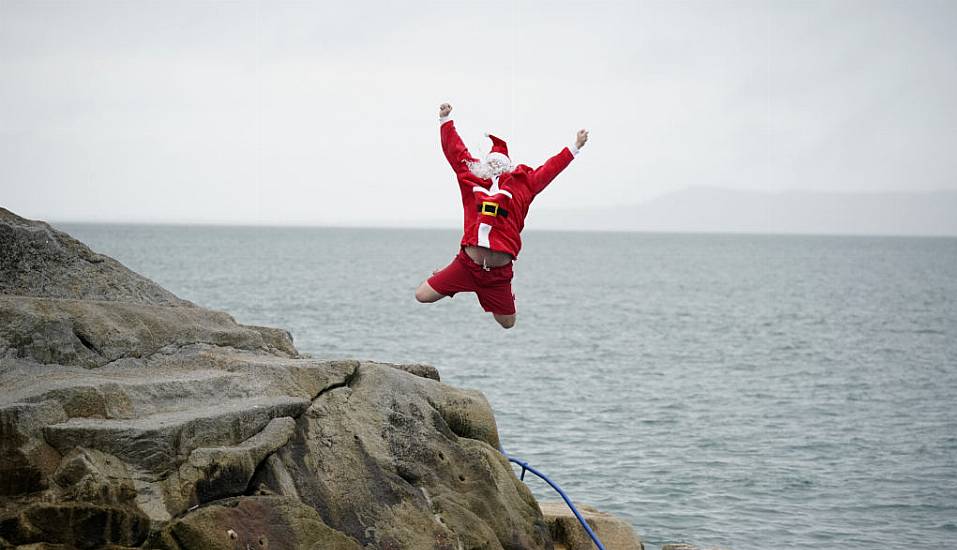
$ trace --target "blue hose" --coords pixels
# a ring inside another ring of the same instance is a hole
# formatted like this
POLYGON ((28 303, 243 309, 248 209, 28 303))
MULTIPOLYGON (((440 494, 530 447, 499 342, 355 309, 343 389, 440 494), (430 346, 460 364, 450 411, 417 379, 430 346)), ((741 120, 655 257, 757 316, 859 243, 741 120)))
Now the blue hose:
POLYGON ((599 550, 605 550, 605 548, 568 496, 558 485, 541 472, 534 468, 524 461, 513 457, 500 448, 500 452, 511 462, 519 465, 522 469, 520 480, 524 481, 525 472, 528 471, 534 474, 547 483, 556 490, 571 510, 599 550))

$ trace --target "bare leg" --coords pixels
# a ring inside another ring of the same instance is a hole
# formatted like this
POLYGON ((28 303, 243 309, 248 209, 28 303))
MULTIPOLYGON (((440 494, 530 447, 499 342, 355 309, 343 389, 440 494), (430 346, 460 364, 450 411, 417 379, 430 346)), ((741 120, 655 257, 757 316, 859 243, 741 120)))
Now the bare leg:
POLYGON ((515 325, 516 319, 516 314, 507 315, 493 314, 494 319, 504 328, 507 329, 511 328, 515 325))
POLYGON ((428 283, 428 281, 423 281, 415 291, 415 296, 416 300, 422 303, 432 303, 442 299, 446 296, 434 290, 428 283))

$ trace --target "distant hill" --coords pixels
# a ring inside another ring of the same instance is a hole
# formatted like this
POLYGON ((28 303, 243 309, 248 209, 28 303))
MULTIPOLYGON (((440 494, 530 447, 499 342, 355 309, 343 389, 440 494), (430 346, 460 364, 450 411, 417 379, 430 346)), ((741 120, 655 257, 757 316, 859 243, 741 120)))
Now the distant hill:
POLYGON ((836 193, 803 191, 769 192, 735 190, 710 187, 692 187, 635 205, 569 210, 531 210, 528 227, 534 229, 601 230, 687 232, 715 232, 876 235, 942 235, 957 236, 957 191, 862 193, 836 193))

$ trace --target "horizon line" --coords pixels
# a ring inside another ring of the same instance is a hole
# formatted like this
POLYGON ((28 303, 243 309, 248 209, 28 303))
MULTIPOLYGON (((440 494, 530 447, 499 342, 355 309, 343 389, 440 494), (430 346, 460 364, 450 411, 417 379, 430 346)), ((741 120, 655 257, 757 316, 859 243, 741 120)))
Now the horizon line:
MULTIPOLYGON (((548 233, 590 233, 695 236, 746 236, 769 237, 816 237, 871 238, 916 238, 949 239, 957 238, 957 234, 878 233, 772 232, 722 230, 714 231, 682 230, 616 229, 591 228, 571 229, 542 228, 526 227, 525 231, 548 233)), ((193 227, 247 229, 342 229, 365 230, 406 230, 425 231, 429 230, 460 231, 462 227, 455 227, 432 225, 346 224, 278 224, 268 223, 258 224, 222 222, 146 222, 112 221, 42 220, 50 224, 133 226, 184 228, 193 227)))

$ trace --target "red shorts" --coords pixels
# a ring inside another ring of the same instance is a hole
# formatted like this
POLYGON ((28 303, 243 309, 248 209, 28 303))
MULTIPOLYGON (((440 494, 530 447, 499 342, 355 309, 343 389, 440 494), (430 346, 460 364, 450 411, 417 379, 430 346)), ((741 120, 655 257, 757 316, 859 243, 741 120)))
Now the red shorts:
POLYGON ((449 265, 429 278, 427 282, 435 291, 450 297, 459 292, 475 292, 481 305, 485 311, 501 315, 512 315, 516 312, 511 285, 513 274, 512 264, 485 269, 474 261, 461 249, 458 254, 449 265))

